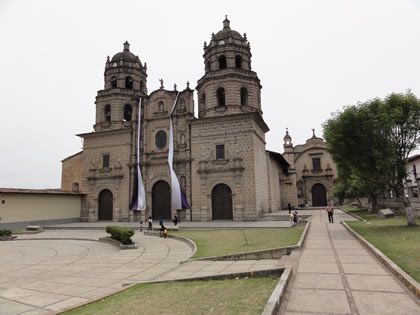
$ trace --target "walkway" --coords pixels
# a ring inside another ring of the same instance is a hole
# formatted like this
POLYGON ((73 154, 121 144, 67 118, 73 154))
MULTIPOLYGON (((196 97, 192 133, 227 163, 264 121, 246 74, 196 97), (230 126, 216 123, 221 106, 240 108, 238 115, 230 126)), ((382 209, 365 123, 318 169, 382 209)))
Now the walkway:
POLYGON ((343 216, 347 220, 351 219, 338 209, 335 216, 336 223, 329 225, 325 211, 312 211, 313 216, 310 229, 300 256, 297 260, 297 271, 294 267, 294 275, 286 293, 281 309, 281 314, 364 314, 368 315, 379 314, 420 314, 420 305, 400 282, 392 275, 351 236, 339 222, 343 216))

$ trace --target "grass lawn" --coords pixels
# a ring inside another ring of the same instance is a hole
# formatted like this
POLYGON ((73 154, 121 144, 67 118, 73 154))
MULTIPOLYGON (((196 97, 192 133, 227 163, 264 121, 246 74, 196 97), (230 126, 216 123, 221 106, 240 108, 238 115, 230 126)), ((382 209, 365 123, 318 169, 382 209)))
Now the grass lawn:
POLYGON ((222 280, 166 283, 154 284, 140 284, 103 300, 76 309, 63 314, 167 314, 261 314, 271 294, 280 279, 268 278, 253 278, 234 280, 222 280))
POLYGON ((297 244, 304 229, 304 226, 297 226, 293 228, 275 229, 228 229, 206 230, 181 230, 170 233, 186 237, 194 241, 197 246, 197 253, 191 258, 196 258, 234 254, 238 253, 293 245, 297 244), (246 241, 248 239, 248 245, 246 241))
POLYGON ((370 214, 365 210, 356 213, 370 222, 370 224, 357 221, 350 221, 346 223, 350 226, 362 236, 385 254, 418 282, 420 282, 420 226, 412 227, 408 227, 406 218, 402 216, 397 216, 393 218, 382 220, 375 219, 375 214, 370 214))
POLYGON ((347 211, 351 212, 365 219, 366 220, 376 219, 376 213, 369 213, 367 208, 359 208, 348 206, 344 206, 340 208, 342 208, 347 211))

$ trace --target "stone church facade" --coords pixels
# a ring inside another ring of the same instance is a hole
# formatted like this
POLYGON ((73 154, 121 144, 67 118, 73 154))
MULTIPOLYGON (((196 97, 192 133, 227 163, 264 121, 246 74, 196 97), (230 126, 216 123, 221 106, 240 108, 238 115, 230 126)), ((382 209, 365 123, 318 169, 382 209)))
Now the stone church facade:
POLYGON ((254 220, 265 213, 274 212, 287 207, 288 203, 298 206, 296 179, 297 171, 290 157, 266 150, 265 133, 270 130, 264 121, 260 95, 262 86, 256 72, 252 71, 250 45, 246 36, 230 29, 230 21, 226 18, 223 22, 223 29, 212 35, 210 42, 204 44, 204 75, 198 80, 196 88, 198 99, 198 118, 194 112, 194 92, 188 84, 182 91, 164 89, 163 80, 159 89, 149 93, 147 89, 147 65, 131 52, 128 42, 124 43, 124 50, 107 59, 105 66, 104 89, 97 92, 96 100, 96 119, 93 132, 78 134, 83 140, 83 151, 63 160, 62 190, 79 190, 87 194, 82 202, 81 221, 111 220, 116 221, 143 221, 150 216, 167 220, 177 214, 182 220, 208 221, 213 220, 254 220), (179 96, 173 116, 174 144, 174 168, 191 209, 182 209, 171 211, 170 174, 167 162, 168 152, 170 110, 179 92, 179 96), (143 211, 129 211, 135 177, 137 144, 138 110, 140 97, 142 101, 140 163, 146 194, 147 209, 143 211))

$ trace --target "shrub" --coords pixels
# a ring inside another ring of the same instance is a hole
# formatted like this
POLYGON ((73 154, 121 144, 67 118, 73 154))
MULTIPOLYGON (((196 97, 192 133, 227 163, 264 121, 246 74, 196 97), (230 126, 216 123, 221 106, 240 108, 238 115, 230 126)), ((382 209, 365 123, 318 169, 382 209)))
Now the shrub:
POLYGON ((128 245, 133 243, 131 239, 131 238, 134 234, 134 233, 133 229, 120 227, 116 226, 107 226, 106 228, 106 232, 111 235, 111 238, 120 242, 125 245, 128 245))
POLYGON ((0 237, 10 237, 12 235, 12 231, 8 230, 0 230, 0 237))

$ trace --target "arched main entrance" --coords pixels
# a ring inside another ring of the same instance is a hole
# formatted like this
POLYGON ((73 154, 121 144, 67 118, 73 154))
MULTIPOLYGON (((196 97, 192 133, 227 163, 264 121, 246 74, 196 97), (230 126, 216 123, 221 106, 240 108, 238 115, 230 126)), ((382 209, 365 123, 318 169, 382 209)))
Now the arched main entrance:
POLYGON ((168 183, 164 181, 159 181, 152 187, 152 218, 155 220, 163 219, 164 220, 171 220, 171 196, 170 187, 168 183))
POLYGON ((233 220, 232 201, 232 192, 228 185, 222 184, 218 184, 213 188, 212 193, 212 220, 233 220))
POLYGON ((312 186, 312 206, 326 206, 327 204, 327 199, 325 186, 321 184, 317 183, 312 186))
POLYGON ((112 220, 113 218, 113 195, 111 191, 107 189, 105 189, 100 192, 98 199, 98 220, 112 220))

